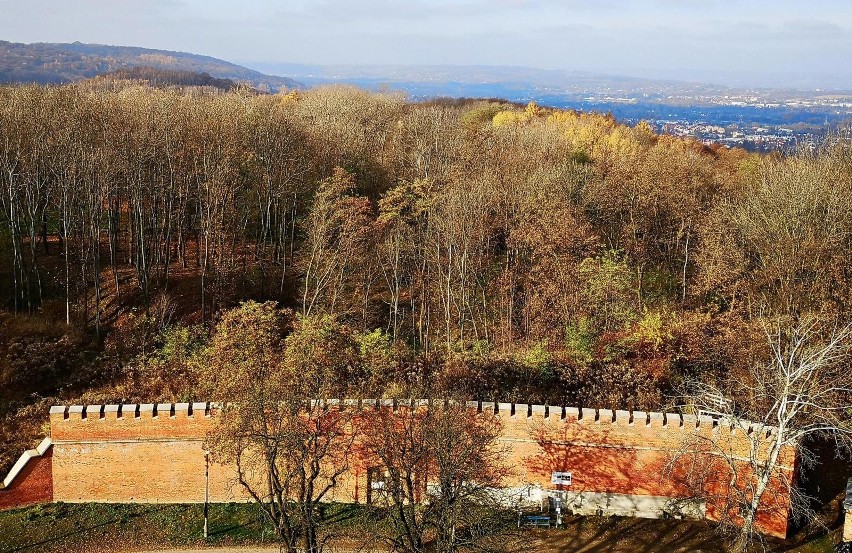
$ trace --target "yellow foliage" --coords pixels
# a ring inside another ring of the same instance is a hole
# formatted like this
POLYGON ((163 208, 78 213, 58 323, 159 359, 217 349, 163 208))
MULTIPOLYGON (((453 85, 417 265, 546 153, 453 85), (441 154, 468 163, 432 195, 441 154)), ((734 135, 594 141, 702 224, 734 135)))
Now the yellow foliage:
POLYGON ((525 113, 513 111, 501 111, 494 116, 492 122, 495 127, 525 123, 529 119, 525 113))
POLYGON ((605 159, 614 158, 622 162, 632 164, 638 159, 641 147, 630 128, 622 126, 617 126, 592 144, 592 156, 596 159, 605 159))
POLYGON ((299 92, 295 90, 288 92, 279 94, 280 99, 279 101, 281 105, 291 105, 297 103, 301 100, 301 96, 299 92))
POLYGON ((538 106, 536 102, 532 101, 527 104, 525 108, 524 113, 528 119, 536 118, 544 114, 544 110, 538 106))
POLYGON ((504 110, 495 114, 492 121, 494 127, 499 127, 509 125, 515 125, 527 123, 545 115, 545 110, 540 107, 533 101, 530 101, 522 112, 511 110, 504 110))
POLYGON ((643 317, 638 321, 635 334, 639 341, 649 344, 656 350, 665 342, 673 339, 671 328, 671 315, 657 311, 646 311, 643 317))
POLYGON ((657 138, 656 134, 650 125, 649 122, 643 119, 633 128, 634 135, 639 142, 644 145, 649 146, 655 143, 657 138))

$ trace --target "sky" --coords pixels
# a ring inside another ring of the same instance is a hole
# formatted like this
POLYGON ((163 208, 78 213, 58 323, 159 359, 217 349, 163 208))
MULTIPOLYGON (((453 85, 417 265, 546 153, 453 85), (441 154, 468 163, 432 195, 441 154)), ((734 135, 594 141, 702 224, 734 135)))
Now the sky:
POLYGON ((779 86, 792 83, 814 87, 852 87, 852 2, 845 0, 240 0, 0 0, 0 39, 16 42, 87 42, 148 47, 205 54, 243 64, 262 63, 443 65, 512 65, 743 85, 779 86))

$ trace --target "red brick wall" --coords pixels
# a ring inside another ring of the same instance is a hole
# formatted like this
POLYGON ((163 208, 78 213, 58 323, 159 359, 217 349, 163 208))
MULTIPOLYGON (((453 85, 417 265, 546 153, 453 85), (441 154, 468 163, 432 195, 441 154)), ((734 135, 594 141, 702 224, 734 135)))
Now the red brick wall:
MULTIPOLYGON (((744 432, 734 432, 713 420, 656 414, 549 408, 538 406, 485 404, 484 411, 496 410, 503 426, 501 442, 507 449, 506 463, 511 473, 505 484, 512 487, 535 486, 548 490, 552 471, 571 471, 574 479, 571 491, 604 492, 642 496, 691 497, 687 467, 714 462, 701 448, 708 438, 725 445, 733 455, 747 456, 749 443, 744 432), (691 454, 675 457, 675 452, 690 450, 691 454)), ((81 407, 51 413, 51 431, 54 444, 53 459, 54 498, 59 501, 150 502, 203 502, 205 465, 203 441, 216 416, 200 403, 190 416, 188 404, 159 406, 123 406, 97 406, 81 407)), ((786 466, 773 485, 773 505, 768 504, 758 520, 763 532, 778 536, 786 535, 788 514, 787 495, 779 479, 791 477, 795 453, 787 450, 782 460, 786 466)), ((236 484, 234 468, 213 463, 210 467, 209 495, 213 502, 248 500, 246 493, 236 484)), ((366 502, 368 461, 355 462, 330 499, 355 502, 366 502)), ((703 490, 708 496, 708 517, 717 519, 723 506, 714 503, 713 494, 721 494, 716 483, 703 490)), ((717 482, 728 481, 724 467, 717 468, 717 482)))

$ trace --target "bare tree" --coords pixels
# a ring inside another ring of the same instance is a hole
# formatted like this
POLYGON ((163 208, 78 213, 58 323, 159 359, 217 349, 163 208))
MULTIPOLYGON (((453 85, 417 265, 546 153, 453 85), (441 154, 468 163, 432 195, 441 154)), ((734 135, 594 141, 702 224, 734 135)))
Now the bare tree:
POLYGON ((354 436, 349 427, 349 413, 317 404, 296 395, 282 396, 280 401, 252 402, 226 405, 220 414, 216 430, 208 441, 215 458, 236 465, 238 483, 252 498, 275 529, 281 551, 315 553, 321 553, 334 534, 323 531, 327 526, 322 504, 347 470, 349 454, 354 436))
POLYGON ((367 456, 378 464, 372 469, 382 478, 380 486, 375 486, 374 503, 384 527, 391 529, 384 536, 386 542, 396 551, 414 553, 423 552, 431 541, 438 552, 448 553, 466 549, 488 551, 496 548, 495 543, 500 541, 499 549, 504 550, 505 542, 495 539, 511 527, 504 515, 508 512, 500 492, 507 470, 503 462, 504 451, 499 444, 500 421, 490 414, 477 412, 460 403, 434 403, 429 406, 400 406, 398 410, 380 409, 365 416, 366 431, 361 432, 367 456))
MULTIPOLYGON (((698 411, 719 417, 721 424, 729 424, 738 440, 746 440, 746 451, 733 445, 730 432, 707 435, 695 434, 692 439, 704 442, 704 450, 728 467, 725 473, 729 480, 715 499, 724 501, 718 513, 724 527, 734 530, 734 550, 743 551, 756 538, 761 516, 770 515, 773 509, 791 509, 794 517, 802 518, 809 515, 806 499, 794 485, 795 479, 792 453, 798 451, 805 462, 811 460, 803 448, 808 438, 822 436, 835 440, 839 449, 848 449, 852 443, 852 375, 848 363, 852 350, 852 322, 828 328, 813 318, 794 319, 780 318, 762 324, 771 356, 765 363, 753 365, 748 378, 734 379, 725 387, 699 382, 690 382, 687 399, 698 411)), ((708 471, 718 471, 718 463, 704 463, 705 472, 696 476, 704 488, 708 487, 708 471)))

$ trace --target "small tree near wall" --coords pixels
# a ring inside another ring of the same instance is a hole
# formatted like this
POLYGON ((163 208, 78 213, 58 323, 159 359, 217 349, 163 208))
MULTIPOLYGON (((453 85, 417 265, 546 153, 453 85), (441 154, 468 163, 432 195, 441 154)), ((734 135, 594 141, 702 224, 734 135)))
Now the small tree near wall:
POLYGON ((693 467, 692 479, 704 489, 713 488, 723 491, 722 506, 718 511, 723 527, 733 531, 733 550, 744 551, 758 536, 756 526, 762 518, 791 501, 792 518, 808 517, 807 500, 796 487, 789 452, 798 450, 804 462, 811 460, 802 447, 809 437, 821 436, 833 439, 840 450, 848 450, 852 442, 852 370, 848 367, 852 356, 852 323, 828 327, 812 318, 799 319, 779 318, 763 324, 770 357, 766 362, 754 365, 748 376, 719 386, 696 381, 687 384, 686 401, 699 411, 712 414, 748 442, 748 453, 734 452, 725 432, 702 438, 697 435, 691 439, 704 444, 686 444, 685 449, 703 448, 714 455, 715 462, 693 467), (719 462, 726 468, 727 482, 711 482, 714 474, 719 474, 719 462))

